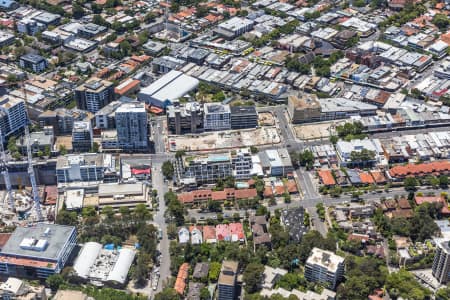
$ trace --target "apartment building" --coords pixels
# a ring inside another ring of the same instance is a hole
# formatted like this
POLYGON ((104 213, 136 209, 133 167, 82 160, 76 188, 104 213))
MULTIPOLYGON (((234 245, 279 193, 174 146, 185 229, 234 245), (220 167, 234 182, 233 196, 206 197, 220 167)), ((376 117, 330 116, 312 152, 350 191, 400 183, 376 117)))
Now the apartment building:
POLYGON ((93 145, 93 135, 91 123, 87 121, 77 121, 73 123, 72 136, 72 148, 74 152, 87 152, 91 150, 93 145))
POLYGON ((251 153, 250 153, 249 149, 240 149, 235 152, 237 153, 232 153, 232 157, 233 175, 237 180, 244 179, 248 179, 252 176, 252 172, 253 166, 251 153))
POLYGON ((115 111, 115 120, 117 132, 117 138, 120 149, 131 150, 144 150, 148 148, 148 133, 147 114, 144 103, 135 102, 131 103, 124 103, 115 111))
POLYGON ((330 251, 323 250, 318 248, 313 248, 312 252, 306 262, 305 269, 305 275, 306 279, 312 282, 317 282, 328 285, 328 288, 335 289, 338 283, 343 279, 344 271, 344 258, 337 255, 330 251))
POLYGON ((166 108, 167 122, 169 131, 175 134, 190 133, 195 133, 202 128, 203 124, 203 107, 197 102, 189 102, 183 105, 181 105, 178 101, 174 101, 171 105, 166 108))
POLYGON ((231 125, 231 129, 235 129, 256 128, 258 125, 258 115, 255 106, 234 106, 230 108, 231 117, 230 118, 231 125))
POLYGON ((110 175, 112 176, 115 172, 115 161, 111 154, 104 154, 91 153, 87 154, 71 155, 59 156, 57 159, 56 169, 57 183, 83 182, 95 182, 102 181, 110 175))
POLYGON ((75 99, 77 103, 77 107, 81 109, 86 110, 90 112, 95 113, 108 104, 114 100, 114 90, 113 83, 109 81, 98 79, 100 78, 91 78, 85 83, 75 89, 75 99))
POLYGON ((225 179, 225 178, 233 175, 233 170, 231 157, 230 153, 222 153, 220 154, 211 154, 207 156, 189 157, 184 157, 183 163, 184 167, 184 178, 194 178, 197 184, 211 183, 215 183, 219 179, 225 179))
POLYGON ((17 132, 25 127, 28 122, 28 118, 24 100, 13 97, 9 95, 4 95, 6 96, 0 97, 0 126, 2 134, 2 139, 8 136, 17 132))
POLYGON ((19 64, 21 68, 27 69, 35 73, 40 73, 44 71, 47 68, 48 64, 47 60, 43 57, 39 55, 35 54, 27 54, 20 57, 19 64))
POLYGON ((218 300, 232 300, 236 299, 236 285, 238 266, 238 262, 234 261, 223 261, 221 270, 218 281, 218 300))
POLYGON ((450 267, 450 244, 449 246, 450 241, 443 239, 435 239, 436 246, 436 250, 434 259, 432 267, 432 274, 441 284, 445 284, 449 281, 450 267))

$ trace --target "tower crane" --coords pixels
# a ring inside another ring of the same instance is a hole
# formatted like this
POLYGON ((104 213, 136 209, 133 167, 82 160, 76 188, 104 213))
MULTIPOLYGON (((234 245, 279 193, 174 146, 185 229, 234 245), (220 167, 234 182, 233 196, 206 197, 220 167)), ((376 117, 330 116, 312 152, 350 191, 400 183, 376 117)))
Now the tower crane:
POLYGON ((7 192, 8 202, 10 210, 13 211, 15 210, 15 201, 13 196, 11 182, 8 169, 6 155, 4 147, 3 134, 1 128, 0 129, 0 169, 1 173, 3 176, 7 192))
POLYGON ((34 204, 35 209, 37 216, 38 221, 43 221, 42 210, 41 212, 40 202, 40 198, 35 175, 32 160, 31 144, 29 130, 28 126, 29 125, 25 126, 25 137, 27 141, 27 147, 28 169, 28 173, 29 175, 32 188, 32 193, 34 204))

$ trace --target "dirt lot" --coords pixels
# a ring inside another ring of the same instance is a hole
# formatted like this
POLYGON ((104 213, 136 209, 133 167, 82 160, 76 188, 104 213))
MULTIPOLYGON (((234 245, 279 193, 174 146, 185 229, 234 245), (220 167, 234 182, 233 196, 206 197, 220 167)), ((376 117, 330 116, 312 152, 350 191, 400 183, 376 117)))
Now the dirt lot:
POLYGON ((275 124, 275 120, 273 114, 266 112, 261 112, 259 113, 258 114, 258 124, 261 126, 274 126, 275 124))
POLYGON ((335 127, 345 123, 345 121, 340 121, 326 122, 314 124, 300 125, 293 125, 294 130, 297 138, 304 140, 311 140, 316 139, 327 138, 331 135, 335 135, 335 127))
POLYGON ((169 139, 170 151, 184 150, 187 151, 210 151, 229 148, 234 148, 254 146, 280 143, 280 137, 276 127, 261 127, 263 128, 239 130, 215 132, 191 135, 175 136, 170 136, 169 139))

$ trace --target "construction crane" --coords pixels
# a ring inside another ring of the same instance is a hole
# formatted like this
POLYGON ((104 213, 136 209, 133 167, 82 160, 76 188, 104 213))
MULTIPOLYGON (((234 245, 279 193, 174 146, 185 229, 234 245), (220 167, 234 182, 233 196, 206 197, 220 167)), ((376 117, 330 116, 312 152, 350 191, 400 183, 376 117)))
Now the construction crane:
POLYGON ((38 221, 43 221, 42 210, 41 212, 40 202, 40 198, 35 175, 33 166, 32 161, 31 140, 28 126, 29 125, 25 126, 25 138, 27 142, 27 147, 28 169, 28 173, 29 175, 32 188, 32 193, 34 204, 35 209, 38 221))
POLYGON ((0 128, 0 169, 1 173, 3 176, 7 192, 8 202, 10 210, 13 211, 15 210, 15 200, 12 191, 11 181, 9 175, 5 150, 4 147, 3 132, 2 134, 1 126, 0 128))

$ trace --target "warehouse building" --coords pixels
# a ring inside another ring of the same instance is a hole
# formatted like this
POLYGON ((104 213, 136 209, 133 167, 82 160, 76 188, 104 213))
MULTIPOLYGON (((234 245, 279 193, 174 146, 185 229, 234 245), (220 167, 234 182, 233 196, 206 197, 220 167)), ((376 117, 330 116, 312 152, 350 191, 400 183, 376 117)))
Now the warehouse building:
POLYGON ((128 273, 136 254, 135 250, 127 248, 123 248, 119 250, 114 250, 104 249, 101 244, 94 242, 89 242, 84 245, 74 263, 74 270, 77 276, 82 279, 90 282, 96 285, 102 285, 106 283, 115 286, 123 286, 126 282, 128 273))
POLYGON ((184 96, 197 88, 199 81, 193 77, 185 75, 181 72, 173 70, 143 89, 138 94, 138 99, 141 101, 153 106, 156 106, 161 108, 165 108, 175 100, 184 96))

